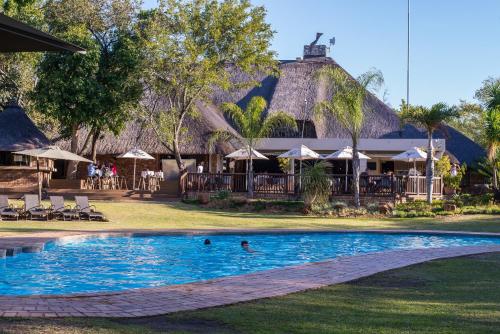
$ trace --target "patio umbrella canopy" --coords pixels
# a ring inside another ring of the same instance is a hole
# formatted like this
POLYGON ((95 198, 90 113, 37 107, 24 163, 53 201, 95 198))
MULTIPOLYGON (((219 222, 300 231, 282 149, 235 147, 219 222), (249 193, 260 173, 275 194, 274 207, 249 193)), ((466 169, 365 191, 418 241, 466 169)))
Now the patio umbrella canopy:
POLYGON ((93 162, 90 160, 85 158, 68 151, 63 150, 56 146, 46 146, 46 147, 34 149, 24 150, 15 152, 15 154, 31 156, 36 158, 37 162, 38 181, 39 195, 39 200, 41 200, 41 192, 42 188, 39 169, 39 159, 43 158, 55 160, 64 160, 82 162, 93 162))
POLYGON ((68 43, 49 34, 45 33, 26 24, 11 18, 5 15, 0 13, 0 52, 24 52, 47 51, 64 51, 85 53, 84 49, 70 43, 68 43))
POLYGON ((134 159, 133 181, 133 189, 135 190, 136 169, 136 164, 138 159, 141 160, 155 160, 155 158, 150 155, 142 150, 138 149, 139 148, 135 148, 118 156, 117 158, 125 158, 134 159))
MULTIPOLYGON (((345 176, 346 174, 345 190, 347 193, 347 184, 348 164, 348 160, 352 160, 353 158, 353 151, 352 147, 348 146, 347 146, 337 151, 324 157, 323 158, 323 159, 328 160, 328 159, 335 160, 345 160, 346 164, 346 169, 345 176)), ((367 160, 371 158, 364 154, 360 152, 358 152, 359 159, 367 160)))
POLYGON ((282 158, 298 160, 300 161, 299 168, 299 188, 302 184, 302 160, 310 160, 321 159, 321 155, 307 147, 307 146, 302 144, 300 147, 294 148, 278 156, 278 158, 282 158))
MULTIPOLYGON (((391 158, 391 160, 400 161, 413 162, 414 166, 414 170, 416 171, 416 162, 419 161, 426 161, 427 157, 427 153, 420 149, 416 147, 414 147, 397 155, 391 158)), ((433 156, 433 160, 439 160, 434 157, 433 156)))
POLYGON ((299 160, 310 160, 319 159, 322 157, 318 153, 310 149, 306 146, 305 145, 301 145, 301 146, 297 148, 293 148, 290 150, 278 156, 278 158, 283 158, 299 160))
POLYGON ((236 160, 249 160, 251 156, 252 160, 267 160, 269 159, 259 152, 253 149, 251 151, 251 155, 250 153, 250 149, 248 148, 243 148, 224 156, 228 158, 236 160))

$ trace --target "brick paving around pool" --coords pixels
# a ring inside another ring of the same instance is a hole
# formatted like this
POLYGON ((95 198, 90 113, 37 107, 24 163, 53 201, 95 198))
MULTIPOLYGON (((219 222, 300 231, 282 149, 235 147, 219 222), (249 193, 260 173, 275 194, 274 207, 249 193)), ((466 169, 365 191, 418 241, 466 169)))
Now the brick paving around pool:
MULTIPOLYGON (((500 252, 500 245, 488 245, 389 251, 337 258, 331 260, 270 270, 237 276, 232 276, 193 283, 151 288, 138 289, 109 293, 33 296, 12 296, 0 295, 0 317, 138 317, 159 315, 174 312, 218 306, 264 298, 273 297, 350 281, 384 271, 403 267, 432 260, 492 252, 500 252)), ((42 250, 45 243, 60 238, 77 238, 104 233, 47 232, 26 235, 0 238, 0 249, 30 252, 42 250)), ((392 231, 370 231, 377 233, 415 233, 462 234, 500 236, 494 233, 480 233, 390 230, 392 231)), ((182 230, 157 232, 142 231, 141 234, 194 233, 182 230)), ((119 235, 132 235, 138 232, 120 232, 119 235)), ((196 231, 196 233, 214 233, 217 231, 196 231)), ((233 230, 238 233, 255 231, 243 230, 233 230)), ((282 230, 278 232, 292 232, 282 230)))

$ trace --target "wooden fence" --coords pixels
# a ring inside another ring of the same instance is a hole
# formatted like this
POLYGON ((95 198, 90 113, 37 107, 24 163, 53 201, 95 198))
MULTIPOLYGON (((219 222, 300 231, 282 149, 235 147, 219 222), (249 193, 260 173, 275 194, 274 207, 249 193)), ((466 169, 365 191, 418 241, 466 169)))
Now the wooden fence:
MULTIPOLYGON (((425 195, 427 190, 425 176, 415 176, 369 175, 360 177, 360 196, 374 196, 387 197, 397 195, 425 195)), ((248 182, 246 173, 185 173, 180 180, 180 186, 182 194, 187 194, 195 192, 208 192, 213 193, 221 191, 226 191, 234 193, 244 193, 248 191, 248 182)), ((306 181, 303 175, 302 180, 299 174, 253 174, 253 190, 255 194, 294 197, 299 196, 302 192, 302 186, 306 181)), ((353 195, 353 175, 329 174, 331 196, 353 195)), ((443 182, 441 178, 433 178, 433 195, 442 195, 443 182)))

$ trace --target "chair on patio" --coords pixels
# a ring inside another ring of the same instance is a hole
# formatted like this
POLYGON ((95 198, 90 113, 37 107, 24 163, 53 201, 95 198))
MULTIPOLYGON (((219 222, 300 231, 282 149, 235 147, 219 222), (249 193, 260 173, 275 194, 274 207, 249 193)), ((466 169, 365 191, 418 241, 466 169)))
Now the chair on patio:
POLYGON ((93 205, 89 205, 89 201, 87 196, 75 196, 76 207, 75 208, 76 212, 78 213, 80 218, 88 219, 90 222, 92 219, 96 220, 100 220, 102 221, 107 220, 106 219, 103 213, 96 211, 96 207, 93 205))
POLYGON ((26 194, 24 197, 24 214, 26 218, 32 220, 36 218, 41 219, 49 220, 49 216, 50 212, 40 204, 38 195, 26 194))
POLYGON ((51 203, 50 212, 53 218, 62 218, 65 222, 67 218, 68 219, 71 220, 75 218, 79 220, 80 216, 78 212, 70 206, 64 204, 64 200, 63 196, 50 196, 50 201, 51 203))
POLYGON ((8 197, 7 195, 0 195, 0 219, 6 218, 11 219, 19 220, 19 213, 18 211, 13 205, 9 204, 8 197))

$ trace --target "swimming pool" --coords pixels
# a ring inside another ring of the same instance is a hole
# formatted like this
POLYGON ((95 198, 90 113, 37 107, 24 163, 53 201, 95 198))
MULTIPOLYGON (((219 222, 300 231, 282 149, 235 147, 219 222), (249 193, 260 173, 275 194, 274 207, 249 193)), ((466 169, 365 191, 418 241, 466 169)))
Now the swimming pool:
POLYGON ((47 245, 44 251, 39 253, 24 253, 0 260, 0 295, 13 295, 62 294, 113 291, 120 291, 128 289, 154 287, 192 282, 233 275, 237 275, 294 265, 325 260, 337 257, 389 250, 500 244, 500 237, 468 236, 460 235, 351 233, 269 233, 247 234, 137 236, 92 237, 84 239, 64 239, 47 245), (241 240, 249 240, 250 248, 256 252, 248 252, 240 246, 241 240), (206 238, 211 239, 211 245, 203 245, 206 238))

